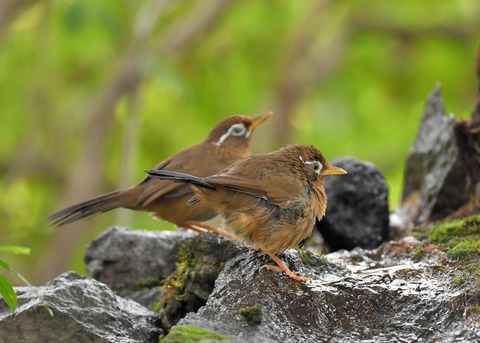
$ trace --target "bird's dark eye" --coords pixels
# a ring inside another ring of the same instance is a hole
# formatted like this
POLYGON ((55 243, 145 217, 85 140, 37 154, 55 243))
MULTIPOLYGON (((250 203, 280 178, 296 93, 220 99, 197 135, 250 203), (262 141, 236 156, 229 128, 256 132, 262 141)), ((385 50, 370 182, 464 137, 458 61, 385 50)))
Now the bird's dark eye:
POLYGON ((318 173, 322 170, 322 166, 320 162, 315 160, 315 162, 314 160, 312 164, 313 170, 317 173, 318 173))
POLYGON ((235 124, 230 127, 229 132, 234 136, 240 136, 244 134, 245 134, 246 130, 245 126, 242 124, 235 124))
POLYGON ((216 141, 212 143, 216 145, 221 145, 228 137, 235 136, 244 136, 248 139, 250 132, 248 131, 247 130, 246 126, 242 123, 238 123, 229 127, 226 133, 225 133, 216 141))

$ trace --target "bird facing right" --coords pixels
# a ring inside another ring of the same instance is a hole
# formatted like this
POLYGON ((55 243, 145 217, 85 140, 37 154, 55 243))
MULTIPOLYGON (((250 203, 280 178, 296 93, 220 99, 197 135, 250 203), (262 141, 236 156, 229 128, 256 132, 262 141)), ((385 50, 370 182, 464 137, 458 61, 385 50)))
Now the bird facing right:
POLYGON ((320 219, 325 215, 327 200, 323 185, 326 176, 347 174, 345 170, 330 166, 320 151, 312 145, 291 145, 271 153, 251 156, 236 162, 215 175, 203 178, 177 172, 162 170, 152 170, 146 171, 153 177, 191 184, 195 195, 188 203, 193 206, 200 202, 207 203, 221 215, 229 232, 239 240, 249 244, 254 244, 263 252, 268 254, 279 266, 265 265, 261 267, 271 270, 282 271, 290 278, 301 281, 309 280, 291 271, 277 255, 296 246, 311 234, 316 218, 320 219))

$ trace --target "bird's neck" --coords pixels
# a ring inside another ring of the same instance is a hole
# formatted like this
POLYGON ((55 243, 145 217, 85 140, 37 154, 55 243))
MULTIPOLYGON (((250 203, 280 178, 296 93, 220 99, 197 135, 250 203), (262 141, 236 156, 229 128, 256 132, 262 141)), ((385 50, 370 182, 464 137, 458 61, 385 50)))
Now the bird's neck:
POLYGON ((247 157, 251 155, 251 153, 249 145, 241 145, 237 146, 229 145, 217 145, 209 141, 208 145, 209 149, 211 149, 216 154, 222 155, 235 160, 241 159, 245 157, 247 157))

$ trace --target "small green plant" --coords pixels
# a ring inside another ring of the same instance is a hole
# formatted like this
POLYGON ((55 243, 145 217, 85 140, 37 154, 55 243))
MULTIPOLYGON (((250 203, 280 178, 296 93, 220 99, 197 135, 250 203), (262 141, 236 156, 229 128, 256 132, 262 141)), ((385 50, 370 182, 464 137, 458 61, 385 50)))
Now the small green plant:
MULTIPOLYGON (((27 284, 29 284, 21 275, 12 270, 10 266, 4 261, 0 259, 0 270, 2 271, 0 274, 0 294, 3 298, 9 307, 12 313, 15 311, 17 304, 17 297, 15 292, 11 283, 5 276, 3 273, 6 271, 17 276, 24 282, 27 284)), ((25 247, 17 246, 0 246, 0 252, 4 252, 8 253, 17 254, 30 255, 30 249, 25 247)))
POLYGON ((418 262, 421 260, 425 253, 425 250, 423 246, 418 246, 420 247, 416 247, 412 252, 412 259, 414 262, 418 262))

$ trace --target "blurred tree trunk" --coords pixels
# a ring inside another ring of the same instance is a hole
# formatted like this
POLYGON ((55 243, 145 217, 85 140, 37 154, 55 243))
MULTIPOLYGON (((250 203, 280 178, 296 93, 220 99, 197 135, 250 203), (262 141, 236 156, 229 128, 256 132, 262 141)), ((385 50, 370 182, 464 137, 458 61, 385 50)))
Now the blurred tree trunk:
MULTIPOLYGON (((86 117, 83 129, 85 140, 85 148, 83 153, 77 161, 70 175, 58 207, 67 206, 98 193, 102 187, 103 173, 105 169, 104 148, 114 117, 114 109, 117 102, 123 93, 135 89, 140 81, 140 77, 135 66, 135 60, 130 56, 126 56, 120 65, 119 70, 103 90, 86 117)), ((46 251, 45 262, 46 270, 40 270, 33 282, 40 284, 48 280, 62 272, 68 262, 74 246, 80 236, 87 234, 92 226, 81 222, 77 222, 64 229, 56 230, 46 251)))
POLYGON ((311 6, 306 6, 304 20, 300 21, 290 42, 285 49, 288 53, 280 67, 278 81, 274 92, 272 101, 274 114, 271 126, 269 144, 275 148, 278 148, 292 142, 293 116, 299 103, 308 92, 321 83, 324 78, 341 63, 348 40, 348 25, 345 21, 335 22, 329 15, 332 11, 329 7, 337 5, 334 1, 324 0, 311 2, 311 6), (326 25, 330 27, 335 24, 336 29, 325 30, 321 29, 326 25), (326 32, 334 32, 333 36, 326 36, 326 32))
MULTIPOLYGON (((134 171, 133 166, 136 165, 136 160, 138 144, 140 109, 139 88, 128 94, 127 115, 127 119, 123 129, 122 148, 121 167, 119 173, 119 189, 124 189, 130 187, 133 183, 132 177, 134 171)), ((129 226, 132 218, 132 212, 128 210, 122 210, 117 212, 116 218, 115 222, 119 225, 124 226, 129 226)))
POLYGON ((19 12, 22 9, 28 5, 32 4, 38 0, 0 0, 0 43, 1 45, 2 38, 8 26, 19 12))

